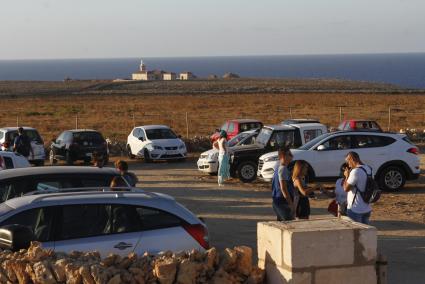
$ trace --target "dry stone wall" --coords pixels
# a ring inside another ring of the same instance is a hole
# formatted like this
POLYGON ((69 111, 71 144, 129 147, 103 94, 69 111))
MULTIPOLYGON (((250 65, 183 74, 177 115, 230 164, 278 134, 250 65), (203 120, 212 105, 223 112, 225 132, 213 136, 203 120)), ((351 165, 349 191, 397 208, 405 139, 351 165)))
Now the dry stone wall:
POLYGON ((55 284, 59 283, 76 284, 118 284, 122 283, 137 284, 171 284, 175 283, 182 284, 208 283, 215 284, 235 284, 240 283, 259 284, 264 282, 264 271, 252 265, 252 249, 244 246, 227 249, 220 253, 214 248, 204 252, 193 251, 176 254, 166 252, 157 256, 146 254, 139 256, 133 254, 123 257, 116 255, 110 255, 102 260, 98 252, 72 252, 68 254, 54 252, 42 249, 41 243, 33 242, 28 250, 22 250, 18 252, 0 251, 0 283, 39 284, 55 284))

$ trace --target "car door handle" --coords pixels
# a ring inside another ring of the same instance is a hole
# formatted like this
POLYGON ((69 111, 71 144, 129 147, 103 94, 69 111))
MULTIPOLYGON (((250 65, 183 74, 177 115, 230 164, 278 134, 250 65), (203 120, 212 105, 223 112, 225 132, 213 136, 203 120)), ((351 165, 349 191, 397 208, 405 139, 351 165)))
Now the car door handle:
POLYGON ((133 247, 133 245, 129 243, 121 242, 117 244, 113 247, 120 250, 124 250, 128 248, 133 247))

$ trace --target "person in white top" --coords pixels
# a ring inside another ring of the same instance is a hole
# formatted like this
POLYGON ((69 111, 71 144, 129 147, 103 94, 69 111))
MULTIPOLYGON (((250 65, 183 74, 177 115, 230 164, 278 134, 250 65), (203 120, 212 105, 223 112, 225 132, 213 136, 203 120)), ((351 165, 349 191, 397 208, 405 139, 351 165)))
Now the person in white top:
POLYGON ((226 131, 222 130, 220 133, 220 137, 219 138, 213 145, 214 148, 218 149, 219 153, 219 161, 218 178, 218 182, 219 186, 222 186, 225 180, 230 178, 230 170, 229 159, 228 150, 227 135, 226 131))
POLYGON ((344 175, 346 178, 344 185, 344 191, 347 192, 347 216, 353 220, 357 222, 365 224, 369 224, 369 218, 370 218, 372 209, 370 205, 364 201, 360 193, 365 191, 366 189, 368 175, 372 175, 372 169, 368 166, 363 164, 359 156, 356 152, 349 152, 346 157, 346 162, 350 169, 345 170, 344 175))

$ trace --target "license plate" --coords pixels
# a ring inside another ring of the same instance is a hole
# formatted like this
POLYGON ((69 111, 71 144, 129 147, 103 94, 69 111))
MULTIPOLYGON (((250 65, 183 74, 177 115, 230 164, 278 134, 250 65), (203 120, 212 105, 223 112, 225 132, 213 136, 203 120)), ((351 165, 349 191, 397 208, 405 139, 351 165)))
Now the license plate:
POLYGON ((177 154, 177 151, 167 151, 167 155, 173 155, 177 154))

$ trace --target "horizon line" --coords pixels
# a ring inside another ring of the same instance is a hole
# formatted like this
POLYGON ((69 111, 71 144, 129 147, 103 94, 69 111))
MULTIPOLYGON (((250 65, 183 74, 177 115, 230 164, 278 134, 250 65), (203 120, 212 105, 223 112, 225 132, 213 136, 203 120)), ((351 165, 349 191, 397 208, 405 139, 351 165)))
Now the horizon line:
POLYGON ((208 58, 231 57, 264 57, 287 56, 338 56, 349 55, 347 56, 356 55, 396 55, 419 54, 425 54, 425 51, 414 51, 412 52, 379 52, 361 53, 363 52, 355 53, 305 53, 295 54, 258 54, 236 55, 206 55, 184 56, 139 56, 117 57, 83 57, 53 58, 36 58, 4 59, 0 58, 0 61, 28 61, 67 60, 90 60, 121 59, 152 58, 150 59, 167 58, 171 58, 175 59, 182 58, 208 58))

